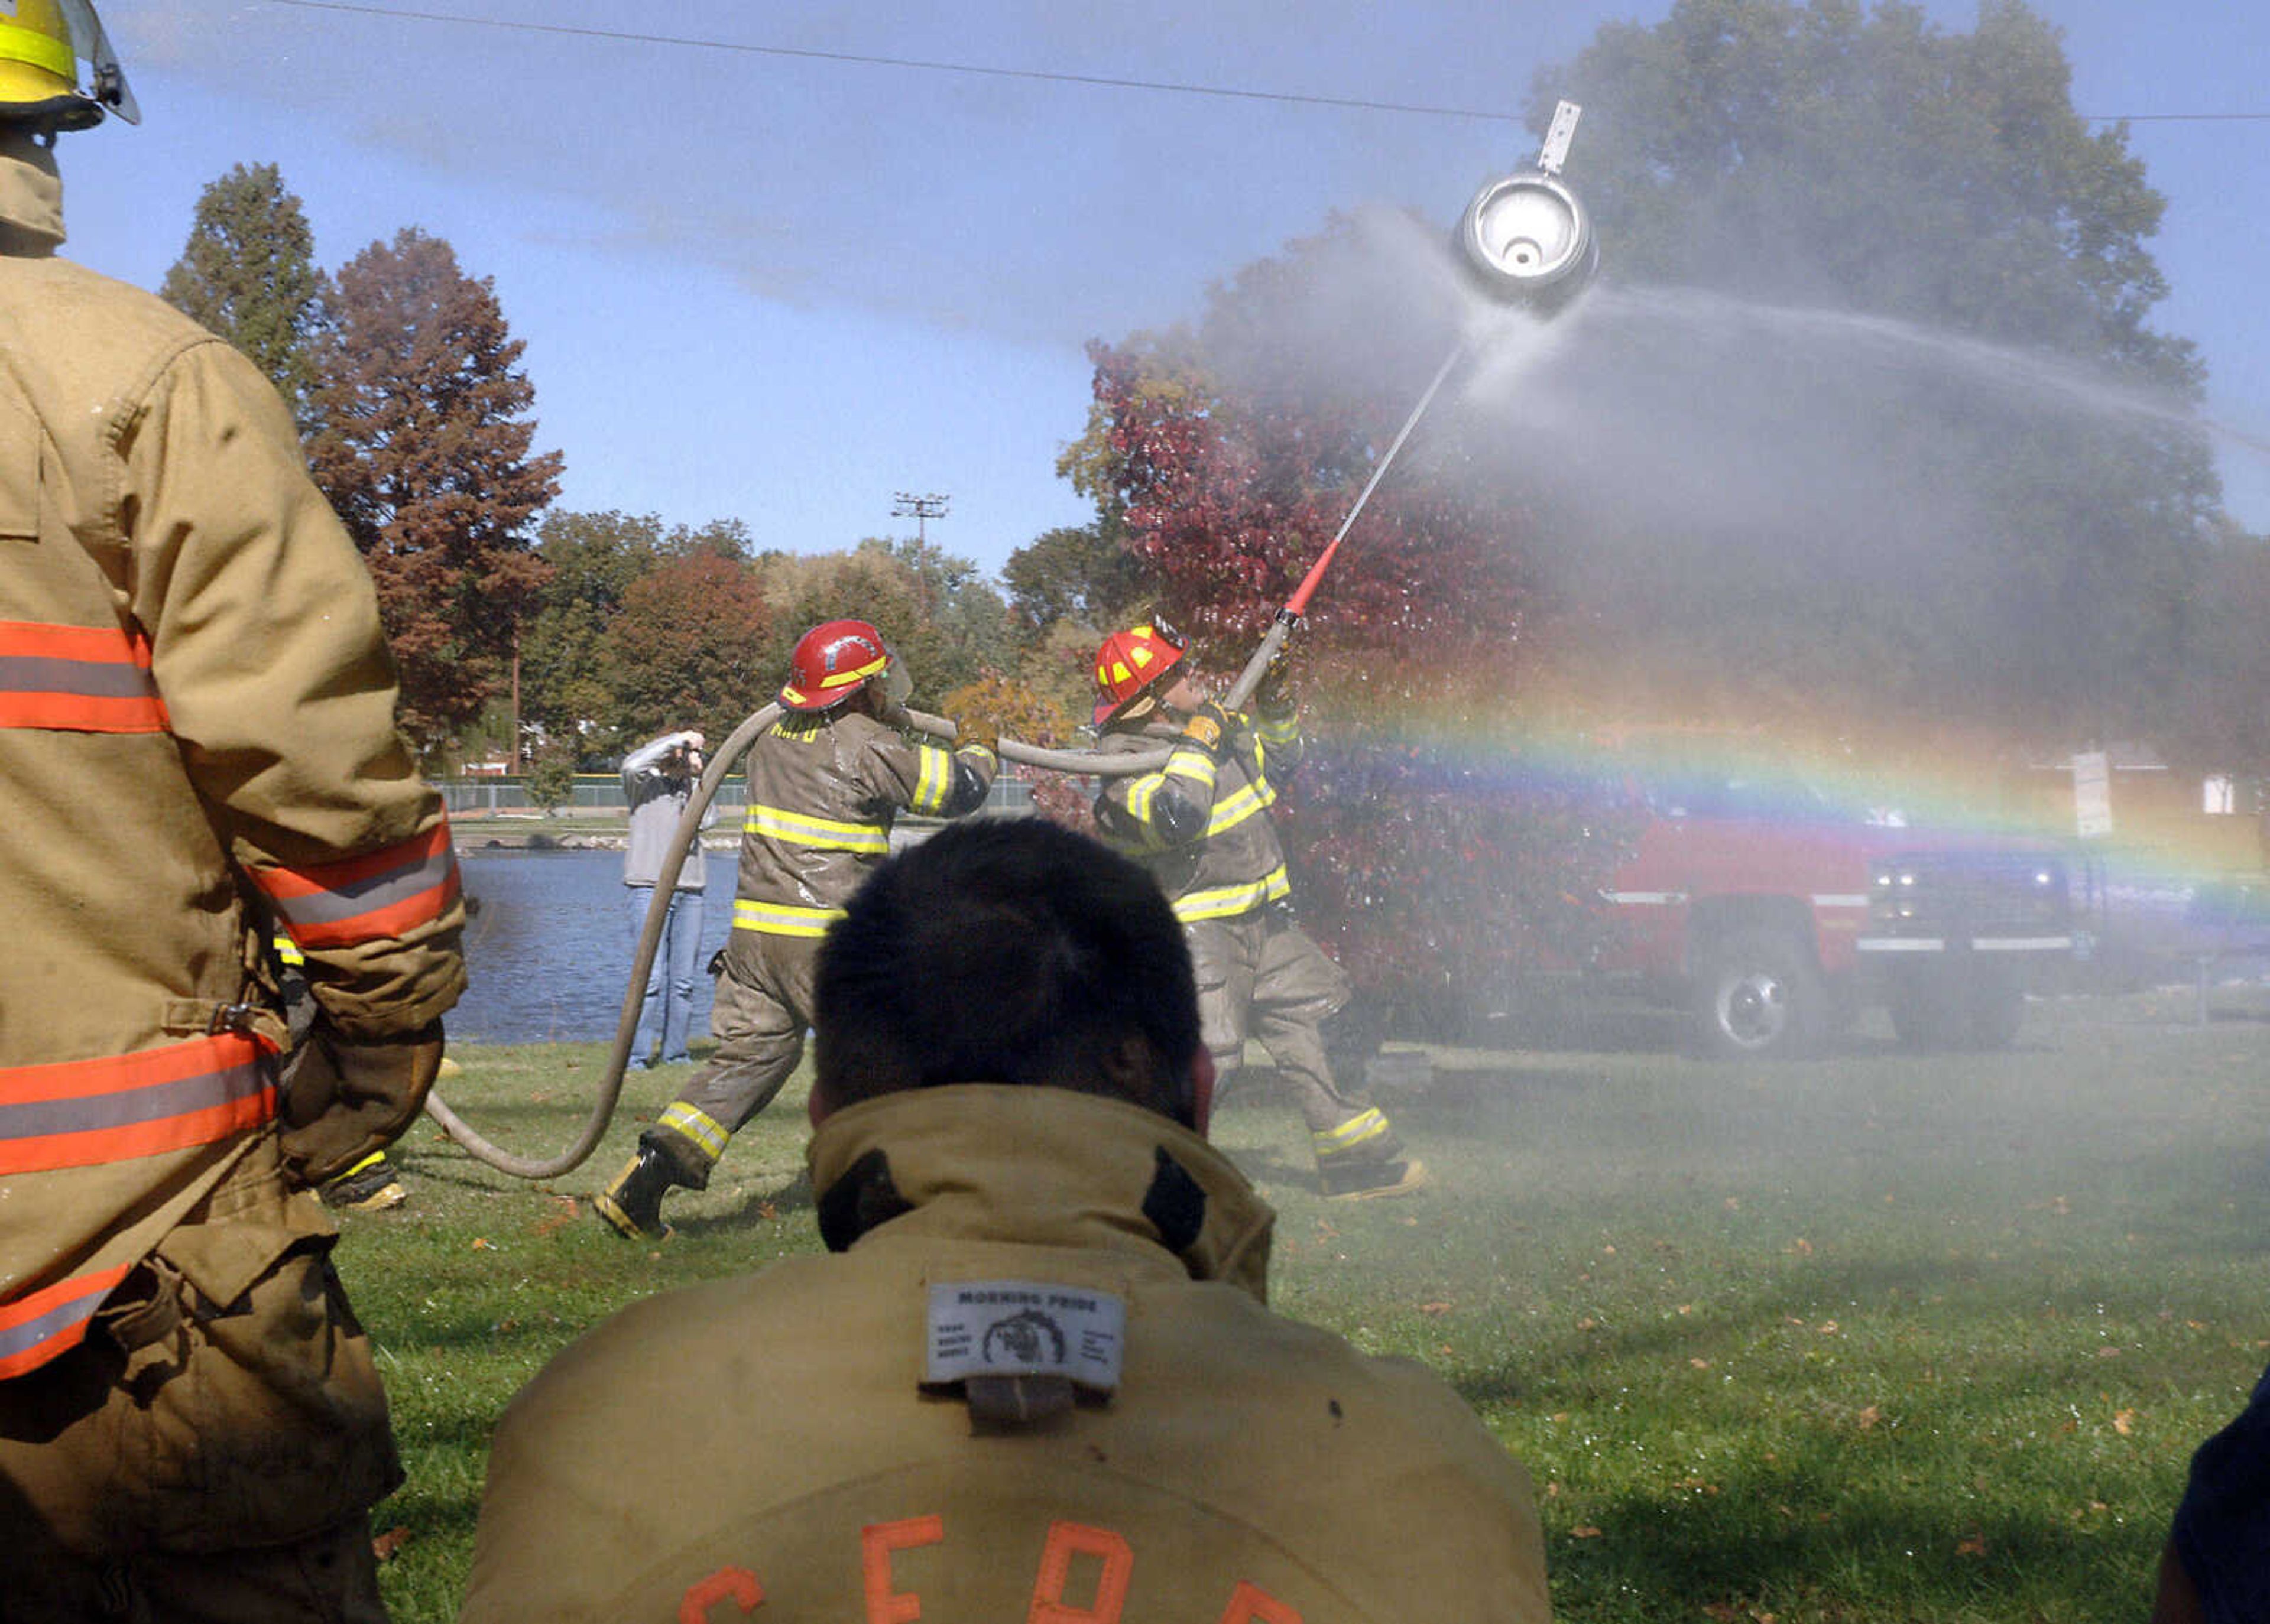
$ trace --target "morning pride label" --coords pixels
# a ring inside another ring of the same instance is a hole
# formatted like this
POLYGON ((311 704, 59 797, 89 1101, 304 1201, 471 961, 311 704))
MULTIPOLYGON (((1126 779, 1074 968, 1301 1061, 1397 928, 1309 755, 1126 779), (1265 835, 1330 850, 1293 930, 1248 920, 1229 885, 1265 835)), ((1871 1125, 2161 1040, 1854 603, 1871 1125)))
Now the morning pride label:
POLYGON ((1008 1280, 932 1284, 929 1288, 925 1383, 951 1383, 978 1376, 1060 1375, 1084 1387, 1109 1393, 1120 1380, 1125 1324, 1125 1301, 1116 1294, 1094 1289, 1035 1282, 1008 1280))

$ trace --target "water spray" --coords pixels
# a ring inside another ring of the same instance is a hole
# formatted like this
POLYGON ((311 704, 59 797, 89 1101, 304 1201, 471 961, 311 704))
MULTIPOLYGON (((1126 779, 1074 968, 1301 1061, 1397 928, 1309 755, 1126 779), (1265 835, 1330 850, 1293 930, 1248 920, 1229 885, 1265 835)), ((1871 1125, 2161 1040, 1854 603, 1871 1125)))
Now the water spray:
MULTIPOLYGON (((1489 298, 1548 317, 1567 307, 1589 283, 1599 268, 1599 247, 1589 217, 1573 191, 1558 177, 1582 112, 1577 103, 1559 101, 1535 166, 1484 184, 1469 202, 1453 238, 1469 278, 1489 298)), ((1222 701, 1228 710, 1241 709, 1280 653, 1344 540, 1401 449, 1469 347, 1464 337, 1452 347, 1383 456, 1333 538, 1285 604, 1277 611, 1268 632, 1222 701)))
MULTIPOLYGON (((1587 213, 1558 174, 1582 112, 1575 103, 1561 101, 1534 167, 1483 185, 1468 205, 1453 238, 1466 271, 1488 297, 1549 317, 1572 303, 1598 270, 1599 250, 1587 213)), ((634 958, 605 1072, 586 1122, 567 1150, 551 1158, 520 1157, 494 1146, 462 1120, 438 1094, 429 1094, 426 1108, 445 1133, 478 1160, 512 1176, 538 1181, 560 1176, 582 1164, 597 1146, 613 1116, 675 883, 717 790, 749 747, 783 713, 777 702, 766 705, 739 724, 716 753, 691 796, 664 856, 634 958)), ((1383 456, 1331 541, 1284 604, 1223 701, 1232 711, 1243 707, 1297 625, 1338 551, 1398 454, 1469 348, 1463 337, 1446 357, 1383 456)), ((1125 775, 1157 771, 1164 766, 1172 748, 1102 756, 1091 750, 1057 750, 1004 738, 998 747, 1004 760, 1083 775, 1125 775)), ((957 730, 948 718, 895 708, 885 720, 951 742, 957 730)))

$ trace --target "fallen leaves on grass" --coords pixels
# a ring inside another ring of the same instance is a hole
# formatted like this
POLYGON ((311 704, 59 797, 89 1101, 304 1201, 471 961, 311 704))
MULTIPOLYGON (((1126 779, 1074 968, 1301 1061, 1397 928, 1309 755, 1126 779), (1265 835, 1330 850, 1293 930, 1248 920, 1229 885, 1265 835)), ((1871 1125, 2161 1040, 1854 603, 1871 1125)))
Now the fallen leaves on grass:
POLYGON ((1706 1604, 1702 1610, 1707 1617, 1719 1624, 1777 1624, 1777 1615, 1770 1612, 1754 1608, 1745 1608, 1722 1604, 1706 1604))
POLYGON ((1701 1494, 1706 1497, 1715 1497, 1721 1493, 1720 1486, 1698 1478, 1689 1478, 1678 1480, 1673 1487, 1701 1494))
POLYGON ((580 1213, 580 1203, 574 1196, 555 1196, 550 1198, 554 1209, 551 1215, 542 1220, 534 1227, 533 1233, 538 1238, 546 1238, 574 1223, 580 1213))
POLYGON ((1690 1357, 1689 1362, 1690 1367, 1697 1370, 1708 1370, 1710 1367, 1710 1361, 1699 1356, 1690 1357))
POLYGON ((1832 1320, 1823 1321, 1816 1329, 1817 1334, 1829 1336, 1839 1334, 1841 1329, 1838 1322, 1832 1320))
POLYGON ((1880 1407, 1872 1404, 1863 1408, 1855 1418, 1858 1427, 1864 1431, 1873 1429, 1881 1419, 1880 1407))
POLYGON ((1425 1302, 1421 1305, 1419 1310, 1423 1315, 1433 1316, 1440 1316, 1449 1314, 1452 1308, 1451 1303, 1446 1301, 1436 1300, 1425 1302))
POLYGON ((1808 1239, 1799 1236, 1787 1250, 1791 1254, 1800 1257, 1811 1257, 1814 1250, 1808 1239))
POLYGON ((1988 1553, 1987 1542, 1982 1532, 1974 1531, 1957 1544, 1955 1553, 1957 1556, 1984 1558, 1988 1553))
POLYGON ((1602 1537, 1602 1530, 1594 1525, 1585 1524, 1570 1529, 1570 1537, 1576 1539, 1594 1539, 1602 1537))
POLYGON ((470 1250, 499 1250, 491 1241, 485 1237, 477 1236, 470 1242, 470 1250))
POLYGON ((372 1539, 372 1548, 375 1558, 381 1562, 390 1561, 412 1538, 411 1531, 406 1526, 397 1525, 372 1539))
POLYGON ((2125 1409, 2116 1413, 2112 1419, 2112 1426, 2117 1434, 2123 1436, 2131 1435, 2133 1430, 2136 1412, 2132 1409, 2125 1409))
POLYGON ((1587 1316, 1579 1318, 1576 1323, 1576 1328, 1581 1331, 1590 1331, 1598 1328, 1599 1322, 1592 1316, 1587 1316))

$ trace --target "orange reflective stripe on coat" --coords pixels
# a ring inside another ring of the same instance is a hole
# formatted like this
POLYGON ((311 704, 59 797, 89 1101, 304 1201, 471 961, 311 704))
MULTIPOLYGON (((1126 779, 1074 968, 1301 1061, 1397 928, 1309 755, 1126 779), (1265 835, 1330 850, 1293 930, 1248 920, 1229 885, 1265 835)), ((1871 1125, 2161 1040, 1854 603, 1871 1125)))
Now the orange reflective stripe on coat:
POLYGON ((460 883, 446 819, 422 835, 360 856, 302 868, 253 867, 251 876, 274 905, 293 938, 303 949, 345 946, 401 935, 440 917, 457 898, 460 883))
POLYGON ((255 1037, 225 1034, 114 1057, 0 1069, 0 1176, 112 1163, 214 1143, 265 1122, 275 1113, 276 1095, 271 1070, 260 1062, 273 1049, 255 1037))
POLYGON ((130 1265, 121 1266, 73 1278, 0 1306, 0 1381, 33 1370, 82 1342, 95 1312, 130 1271, 130 1265))
POLYGON ((0 727, 100 733, 155 733, 167 731, 168 717, 152 676, 150 646, 145 638, 117 627, 85 627, 0 620, 0 727))

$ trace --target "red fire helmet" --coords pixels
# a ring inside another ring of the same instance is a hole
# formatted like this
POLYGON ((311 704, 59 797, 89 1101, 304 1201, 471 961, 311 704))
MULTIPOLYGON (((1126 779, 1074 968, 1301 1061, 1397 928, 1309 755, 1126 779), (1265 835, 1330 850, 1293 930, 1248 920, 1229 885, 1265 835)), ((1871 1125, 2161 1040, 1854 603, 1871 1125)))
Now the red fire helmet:
POLYGON ((1100 724, 1139 697, 1183 658, 1187 641, 1162 622, 1155 621, 1107 636, 1097 651, 1094 677, 1103 699, 1097 706, 1095 720, 1100 724))
POLYGON ((792 711, 812 712, 831 708, 859 692, 868 680, 885 675, 891 664, 890 655, 877 628, 864 620, 843 619, 822 623, 807 631, 799 640, 791 655, 790 678, 778 694, 779 703, 792 711))

